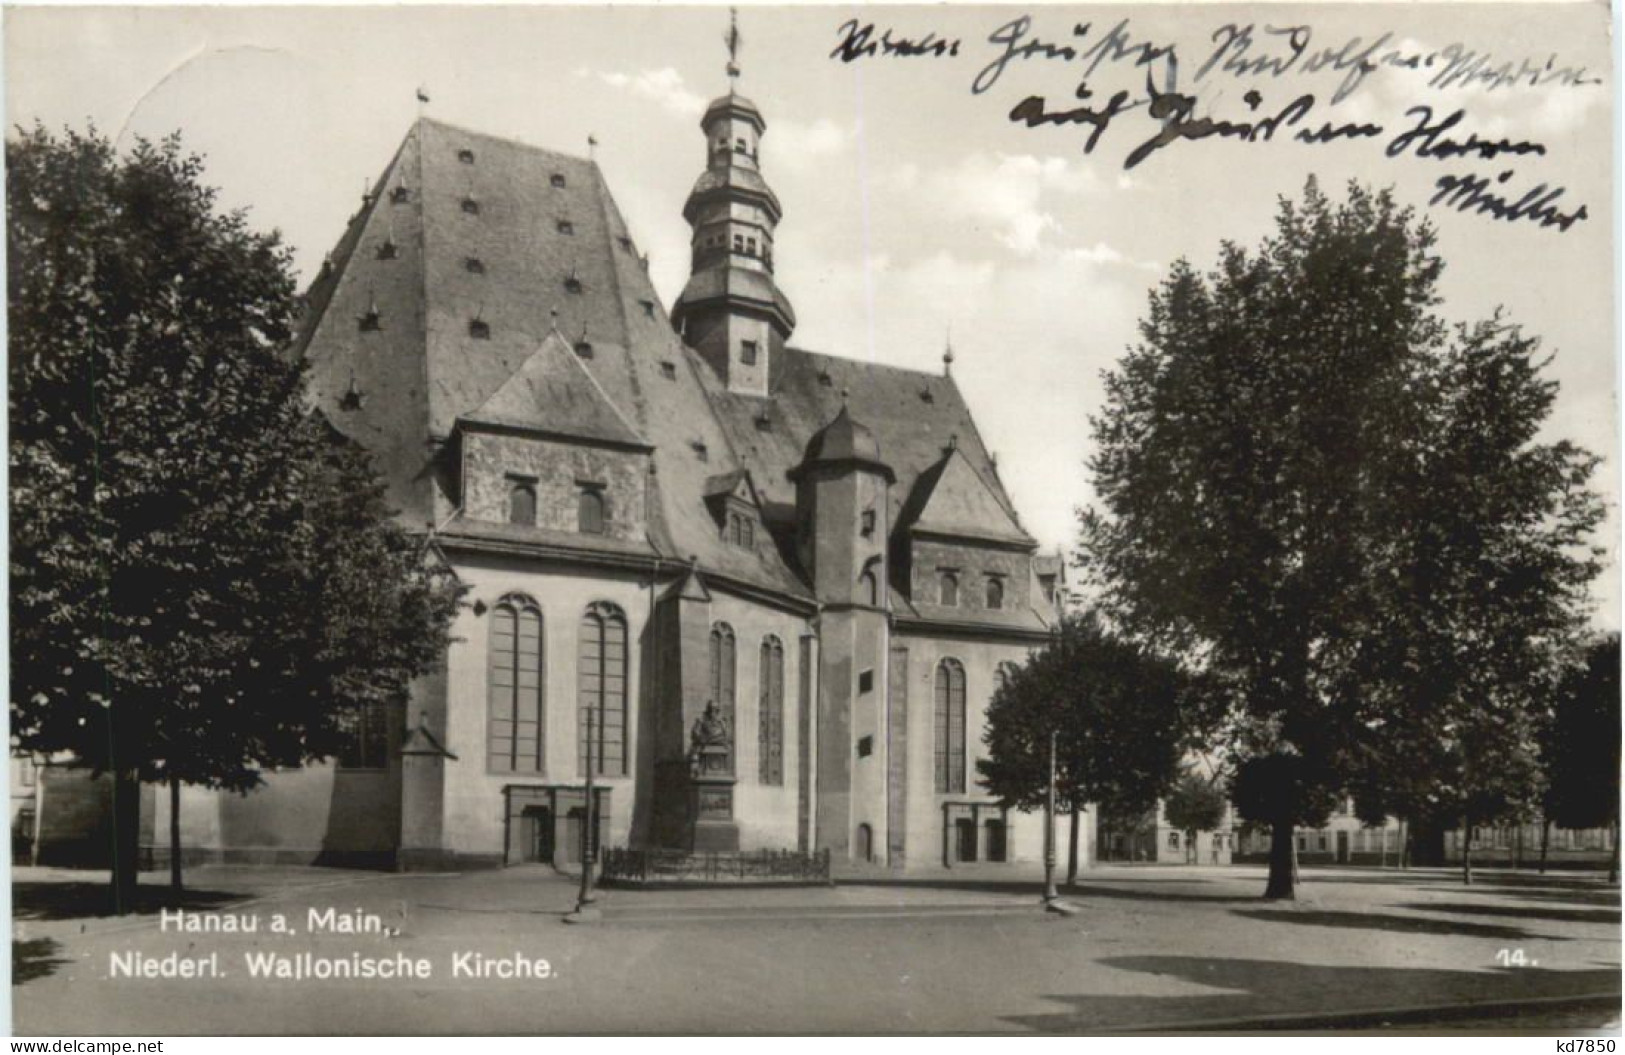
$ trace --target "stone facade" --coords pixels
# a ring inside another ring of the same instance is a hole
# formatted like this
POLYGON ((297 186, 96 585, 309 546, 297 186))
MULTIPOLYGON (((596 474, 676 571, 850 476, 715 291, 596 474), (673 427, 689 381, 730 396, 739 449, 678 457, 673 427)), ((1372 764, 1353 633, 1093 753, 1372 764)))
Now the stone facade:
MULTIPOLYGON (((975 763, 998 671, 1047 641, 1059 609, 1040 589, 1035 555, 953 378, 808 352, 791 345, 795 314, 774 280, 773 243, 782 208, 762 175, 768 124, 755 104, 731 91, 705 112, 706 166, 683 213, 693 227, 693 275, 668 317, 596 164, 425 120, 414 126, 314 285, 296 350, 311 363, 311 407, 375 456, 404 518, 469 588, 441 668, 418 684, 362 767, 355 759, 266 775, 266 786, 245 798, 187 791, 181 821, 189 855, 439 868, 578 861, 584 837, 604 846, 828 851, 846 867, 928 868, 1041 857, 1042 817, 1005 810, 977 787, 975 763), (941 604, 938 569, 960 572, 958 603, 941 604), (597 834, 587 832, 589 763, 597 834), (386 237, 398 246, 387 258, 372 250, 386 237)), ((167 831, 167 796, 158 797, 155 831, 167 831)))

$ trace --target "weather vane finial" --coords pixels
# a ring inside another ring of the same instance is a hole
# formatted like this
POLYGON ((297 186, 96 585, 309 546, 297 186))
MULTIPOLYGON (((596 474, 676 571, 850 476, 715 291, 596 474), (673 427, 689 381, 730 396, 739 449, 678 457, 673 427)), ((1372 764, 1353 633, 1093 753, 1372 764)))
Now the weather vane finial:
POLYGON ((736 79, 740 76, 740 68, 738 62, 738 55, 742 42, 737 23, 737 7, 730 7, 730 26, 725 40, 729 51, 729 59, 726 69, 729 77, 736 79))

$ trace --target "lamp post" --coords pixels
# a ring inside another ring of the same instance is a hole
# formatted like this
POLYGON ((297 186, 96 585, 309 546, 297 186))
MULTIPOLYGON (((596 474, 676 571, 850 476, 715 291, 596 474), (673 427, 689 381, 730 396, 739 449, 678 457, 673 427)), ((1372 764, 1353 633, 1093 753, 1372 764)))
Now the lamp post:
POLYGON ((581 872, 578 902, 574 910, 564 917, 564 922, 576 924, 601 920, 601 911, 595 905, 592 890, 592 854, 596 822, 593 779, 595 766, 593 708, 589 706, 587 712, 585 735, 586 758, 584 823, 582 827, 581 848, 581 872))
POLYGON ((1076 909, 1061 899, 1054 880, 1056 862, 1055 813, 1057 773, 1057 750, 1058 730, 1052 729, 1049 735, 1048 775, 1045 810, 1044 855, 1044 871, 1045 879, 1042 903, 1046 911, 1066 916, 1075 915, 1076 909))

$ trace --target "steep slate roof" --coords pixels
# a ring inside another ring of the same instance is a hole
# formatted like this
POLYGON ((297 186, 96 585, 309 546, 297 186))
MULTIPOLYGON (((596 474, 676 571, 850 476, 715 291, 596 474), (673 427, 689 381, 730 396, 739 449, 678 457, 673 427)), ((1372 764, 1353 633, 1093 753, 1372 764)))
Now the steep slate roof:
POLYGON ((465 421, 531 430, 558 435, 640 447, 649 446, 605 394, 573 350, 556 331, 543 340, 541 347, 495 392, 480 407, 460 418, 465 421))
POLYGON ((771 354, 768 398, 729 393, 708 369, 702 378, 733 443, 736 455, 749 467, 772 522, 793 518, 795 492, 787 474, 800 462, 809 439, 837 416, 844 403, 852 419, 866 426, 879 446, 879 459, 897 474, 890 491, 889 522, 897 526, 903 506, 922 475, 940 463, 950 442, 956 447, 970 473, 980 480, 1006 519, 1015 524, 1015 515, 955 381, 950 377, 788 348, 771 354))
POLYGON ((897 527, 901 530, 919 530, 966 539, 989 540, 1029 546, 1034 544, 984 478, 977 474, 956 445, 947 452, 937 464, 921 474, 904 508, 897 527))
MULTIPOLYGON (((813 435, 837 415, 844 391, 851 416, 871 429, 883 462, 896 473, 889 518, 892 524, 929 469, 941 467, 949 443, 957 448, 956 496, 982 489, 981 507, 999 510, 1000 537, 1026 539, 962 397, 952 378, 788 348, 771 352, 769 398, 730 394, 712 370, 677 337, 596 163, 421 118, 410 131, 308 294, 306 321, 295 347, 310 363, 310 400, 339 430, 371 451, 408 523, 441 523, 455 511, 434 486, 436 451, 464 416, 654 447, 649 546, 662 556, 696 560, 703 573, 807 600, 811 590, 791 565, 794 489, 788 475, 813 435), (748 470, 772 534, 748 549, 725 543, 704 500, 720 476, 748 470), (592 359, 582 362, 567 345, 582 339, 593 345, 592 359), (357 320, 376 308, 378 329, 362 330, 357 320), (487 339, 470 334, 473 318, 489 326, 487 339), (386 241, 395 254, 379 258, 386 241)), ((456 532, 521 542, 526 529, 457 521, 456 532)), ((600 536, 545 541, 625 553, 600 536)))

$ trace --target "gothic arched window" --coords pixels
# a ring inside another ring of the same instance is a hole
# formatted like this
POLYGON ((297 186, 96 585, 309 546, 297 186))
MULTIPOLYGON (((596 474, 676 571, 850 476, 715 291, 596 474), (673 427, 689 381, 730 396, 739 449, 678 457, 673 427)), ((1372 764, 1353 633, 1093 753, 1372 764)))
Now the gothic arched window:
POLYGON ((615 605, 599 602, 588 607, 581 622, 577 670, 578 692, 578 762, 581 774, 585 774, 590 757, 595 775, 621 776, 627 774, 627 622, 624 613, 615 605), (589 714, 592 727, 590 745, 587 729, 589 714))
POLYGON ((958 606, 959 582, 958 574, 951 571, 942 571, 939 578, 939 603, 944 606, 958 606))
POLYGON ((536 602, 525 595, 511 594, 502 598, 493 609, 489 637, 488 716, 488 771, 495 773, 540 773, 545 769, 544 736, 542 612, 536 602))
POLYGON ((758 737, 759 741, 759 779, 762 784, 778 786, 784 784, 783 747, 784 654, 783 645, 776 636, 771 635, 763 639, 760 652, 758 737))
POLYGON ((511 479, 509 483, 508 521, 515 524, 532 525, 536 524, 536 513, 537 509, 535 484, 527 480, 511 479))
POLYGON ((937 669, 935 685, 935 785, 937 793, 963 793, 965 789, 966 757, 966 705, 965 672, 962 664, 954 658, 942 659, 937 669))
MULTIPOLYGON (((710 699, 715 702, 717 711, 729 730, 731 743, 735 727, 736 641, 732 628, 727 623, 717 622, 711 629, 709 641, 710 677, 710 699)), ((727 762, 730 772, 734 762, 731 746, 727 762)))

